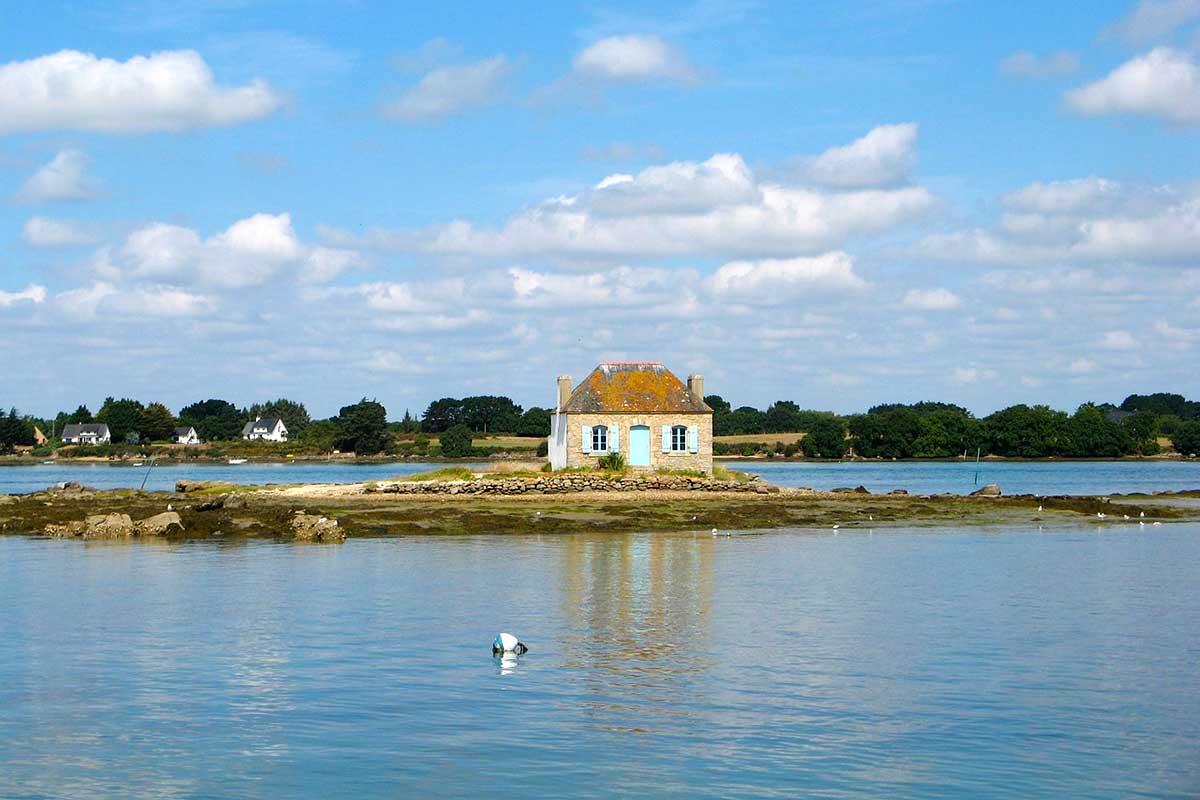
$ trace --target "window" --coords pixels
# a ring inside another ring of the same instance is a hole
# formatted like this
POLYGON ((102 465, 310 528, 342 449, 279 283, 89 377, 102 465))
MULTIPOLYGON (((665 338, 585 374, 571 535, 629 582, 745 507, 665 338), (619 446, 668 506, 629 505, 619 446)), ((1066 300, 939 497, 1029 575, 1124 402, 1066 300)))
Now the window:
POLYGON ((592 426, 592 441, 591 448, 593 452, 606 452, 608 448, 607 436, 608 432, 607 427, 602 425, 592 426))
POLYGON ((686 452, 688 448, 688 430, 686 426, 680 425, 676 425, 671 428, 671 452, 686 452))

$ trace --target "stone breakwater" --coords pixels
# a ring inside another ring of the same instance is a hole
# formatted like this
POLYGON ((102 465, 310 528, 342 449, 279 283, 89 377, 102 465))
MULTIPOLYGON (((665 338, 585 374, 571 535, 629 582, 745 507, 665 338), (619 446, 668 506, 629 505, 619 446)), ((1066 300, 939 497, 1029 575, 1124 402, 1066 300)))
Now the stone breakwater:
POLYGON ((582 474, 566 474, 534 479, 516 478, 485 478, 467 481, 411 481, 379 482, 364 489, 364 493, 425 495, 481 495, 562 494, 597 492, 676 491, 771 494, 780 492, 780 488, 764 482, 755 475, 745 482, 723 481, 691 476, 636 476, 611 478, 582 474))

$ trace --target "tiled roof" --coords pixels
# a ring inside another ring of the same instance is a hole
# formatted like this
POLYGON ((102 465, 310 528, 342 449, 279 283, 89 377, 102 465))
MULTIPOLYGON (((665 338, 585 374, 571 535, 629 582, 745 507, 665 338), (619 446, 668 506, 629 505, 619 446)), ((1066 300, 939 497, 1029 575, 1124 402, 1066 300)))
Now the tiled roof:
POLYGON ((659 413, 712 413, 712 409, 702 402, 693 399, 685 384, 659 362, 610 362, 601 364, 575 388, 563 410, 567 413, 601 413, 624 412, 659 413))

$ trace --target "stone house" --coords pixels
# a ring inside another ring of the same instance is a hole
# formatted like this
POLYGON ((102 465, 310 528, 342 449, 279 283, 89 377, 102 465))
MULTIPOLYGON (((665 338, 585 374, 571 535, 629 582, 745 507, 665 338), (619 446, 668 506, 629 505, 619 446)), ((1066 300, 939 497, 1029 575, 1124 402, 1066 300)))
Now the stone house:
POLYGON ((247 422, 242 431, 242 439, 247 440, 261 440, 277 442, 287 442, 288 432, 282 420, 277 418, 259 418, 251 422, 247 422))
POLYGON ((600 364, 573 390, 570 376, 558 377, 558 393, 548 450, 552 468, 595 467, 600 457, 613 453, 622 453, 626 464, 636 471, 673 470, 695 470, 708 474, 712 472, 712 409, 704 403, 704 378, 699 375, 690 375, 686 385, 659 362, 611 362, 600 364))

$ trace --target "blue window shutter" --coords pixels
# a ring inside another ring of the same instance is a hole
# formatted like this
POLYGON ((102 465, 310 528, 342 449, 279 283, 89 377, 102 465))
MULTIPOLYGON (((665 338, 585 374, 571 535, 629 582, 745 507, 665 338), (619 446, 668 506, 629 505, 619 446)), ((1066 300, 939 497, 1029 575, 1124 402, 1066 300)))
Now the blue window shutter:
POLYGON ((688 431, 688 435, 689 449, 691 453, 698 453, 699 446, 698 425, 690 425, 688 431))
POLYGON ((609 452, 616 453, 620 452, 619 431, 619 426, 614 425, 609 427, 608 431, 609 445, 609 452))
POLYGON ((591 443, 592 434, 591 427, 586 425, 581 425, 582 453, 591 453, 591 443))
POLYGON ((662 453, 669 453, 671 449, 671 425, 663 425, 662 427, 661 446, 662 453))

